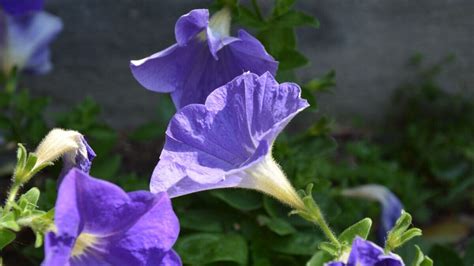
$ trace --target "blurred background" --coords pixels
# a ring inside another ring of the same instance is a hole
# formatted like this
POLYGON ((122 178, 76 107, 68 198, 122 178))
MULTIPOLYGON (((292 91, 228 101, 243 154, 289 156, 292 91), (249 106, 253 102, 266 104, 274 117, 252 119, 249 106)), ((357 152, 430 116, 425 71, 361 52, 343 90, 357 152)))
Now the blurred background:
MULTIPOLYGON (((474 265, 474 51, 474 2, 470 0, 422 0, 416 1, 344 0, 298 1, 289 8, 314 18, 282 25, 275 13, 275 3, 292 1, 257 0, 240 2, 234 9, 234 29, 244 28, 261 40, 271 54, 281 62, 278 80, 298 82, 313 107, 297 118, 275 144, 274 155, 298 190, 310 183, 315 183, 314 195, 337 233, 366 216, 374 220, 374 233, 369 237, 376 242, 381 208, 376 202, 343 197, 340 191, 366 184, 380 184, 391 190, 413 216, 415 225, 423 229, 424 236, 413 241, 435 260, 435 265, 474 265), (281 42, 295 53, 289 58, 273 44, 281 42), (256 3, 263 16, 263 20, 256 19, 256 3)), ((180 16, 195 8, 210 8, 214 11, 228 1, 74 0, 47 0, 45 9, 63 19, 64 29, 52 46, 54 70, 46 76, 23 76, 16 94, 0 102, 4 117, 15 117, 15 124, 0 121, 0 132, 3 137, 1 149, 1 187, 7 189, 17 141, 26 144, 31 151, 51 127, 75 128, 85 135, 98 155, 92 169, 92 175, 115 182, 126 190, 148 189, 149 178, 160 153, 168 120, 175 111, 168 96, 146 90, 130 75, 129 60, 146 57, 175 43, 174 24, 180 16)), ((322 236, 313 226, 295 217, 288 217, 288 209, 270 198, 251 191, 235 190, 218 190, 177 198, 173 202, 181 223, 182 231, 176 248, 187 265, 304 265, 316 251, 322 236)), ((23 232, 22 237, 2 252, 7 265, 36 265, 42 260, 42 250, 32 248, 33 238, 30 232, 23 232)), ((56 179, 59 164, 32 181, 43 192, 39 205, 45 209, 53 207, 56 197, 56 179)), ((412 244, 397 250, 408 262, 414 255, 412 244)))
MULTIPOLYGON (((413 78, 413 72, 407 68, 407 62, 414 55, 421 52, 429 65, 451 54, 456 55, 456 63, 445 68, 446 72, 439 78, 443 88, 451 92, 473 93, 474 77, 472 73, 474 66, 474 22, 472 18, 474 2, 467 0, 433 1, 429 0, 411 1, 358 1, 354 0, 336 1, 331 0, 313 1, 300 0, 296 4, 297 8, 318 18, 321 25, 319 29, 300 27, 297 31, 299 49, 309 60, 309 65, 297 69, 298 76, 302 81, 307 81, 332 69, 337 72, 337 82, 331 94, 323 95, 319 102, 322 112, 334 115, 342 122, 349 122, 357 116, 371 122, 383 119, 382 114, 387 108, 394 89, 409 78, 413 78)), ((48 108, 51 112, 67 110, 71 104, 78 103, 88 96, 94 98, 103 108, 103 117, 115 127, 124 128, 136 126, 155 116, 156 105, 161 95, 145 90, 135 81, 128 68, 129 60, 142 58, 174 44, 174 25, 178 17, 192 9, 209 7, 213 1, 181 0, 177 1, 125 0, 84 0, 79 3, 71 0, 48 0, 46 8, 51 12, 62 18, 65 25, 64 31, 53 45, 53 56, 55 71, 47 77, 27 78, 25 83, 35 95, 48 95, 55 103, 48 108)), ((269 10, 273 4, 272 0, 259 1, 262 9, 269 10)))

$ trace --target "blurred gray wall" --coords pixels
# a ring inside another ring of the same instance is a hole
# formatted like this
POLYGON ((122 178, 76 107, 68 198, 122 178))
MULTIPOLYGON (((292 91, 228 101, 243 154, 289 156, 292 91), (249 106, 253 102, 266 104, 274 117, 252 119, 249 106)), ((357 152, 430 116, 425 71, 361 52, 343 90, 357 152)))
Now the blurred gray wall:
MULTIPOLYGON (((319 101, 322 111, 336 116, 340 121, 346 121, 358 116, 370 121, 379 121, 382 112, 387 106, 393 89, 411 75, 406 67, 407 60, 416 52, 424 53, 429 61, 435 61, 450 53, 456 53, 457 61, 448 68, 446 77, 441 80, 450 90, 457 91, 468 88, 472 93, 474 80, 474 0, 339 0, 301 1, 297 4, 301 9, 318 17, 322 23, 320 29, 301 29, 298 33, 300 47, 313 63, 297 72, 304 81, 320 75, 331 69, 337 70, 337 86, 333 93, 321 96, 319 101)), ((116 127, 127 128, 135 126, 155 116, 156 105, 160 95, 143 89, 133 78, 128 67, 128 60, 145 57, 174 43, 174 23, 179 16, 194 8, 207 7, 211 1, 174 0, 47 0, 47 10, 61 17, 65 25, 65 29, 53 46, 54 71, 47 76, 29 77, 25 82, 35 95, 50 95, 54 104, 50 110, 51 114, 65 110, 90 95, 103 106, 104 118, 116 127)), ((260 1, 265 5, 271 1, 260 1)))

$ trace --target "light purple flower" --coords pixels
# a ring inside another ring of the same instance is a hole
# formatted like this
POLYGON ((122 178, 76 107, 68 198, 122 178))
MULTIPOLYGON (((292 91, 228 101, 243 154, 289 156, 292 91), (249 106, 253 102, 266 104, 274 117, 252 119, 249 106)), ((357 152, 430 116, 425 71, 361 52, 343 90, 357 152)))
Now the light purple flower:
POLYGON ((238 187, 254 189, 264 192, 296 208, 304 208, 301 200, 278 165, 271 156, 272 145, 278 135, 297 113, 308 107, 308 102, 300 97, 301 90, 298 85, 291 83, 278 84, 269 72, 260 76, 250 73, 245 73, 211 93, 204 104, 194 104, 186 106, 177 112, 170 122, 166 134, 166 141, 158 163, 154 171, 150 185, 152 192, 167 191, 173 197, 204 190, 229 187, 238 187))
POLYGON ((0 0, 0 5, 3 9, 0 10, 0 67, 2 71, 8 74, 14 67, 24 71, 36 74, 44 74, 50 71, 52 67, 50 60, 50 55, 49 44, 57 35, 62 29, 62 23, 60 19, 41 10, 43 4, 43 0, 0 0))
POLYGON ((223 85, 242 73, 249 71, 260 75, 268 71, 274 75, 277 69, 278 64, 265 50, 259 41, 244 30, 240 30, 237 37, 230 37, 230 12, 227 8, 219 11, 209 20, 209 11, 205 9, 195 9, 179 18, 175 27, 175 35, 177 43, 162 51, 140 60, 131 61, 131 69, 134 76, 143 86, 149 90, 171 94, 175 106, 179 109, 191 103, 203 103, 211 92, 218 87, 223 85))
POLYGON ((45 255, 44 266, 83 265, 121 265, 125 266, 146 265, 164 265, 168 266, 181 265, 180 257, 171 249, 176 240, 179 233, 179 223, 166 193, 153 194, 145 191, 126 193, 115 185, 102 180, 96 179, 77 169, 72 169, 65 177, 60 187, 55 208, 55 230, 47 234, 45 241, 45 255))
POLYGON ((363 239, 359 237, 356 237, 353 242, 350 254, 347 261, 336 261, 330 262, 325 264, 325 266, 404 266, 403 260, 397 255, 392 253, 385 254, 383 249, 375 244, 369 241, 363 239))
POLYGON ((398 219, 401 215, 403 206, 400 200, 386 187, 381 185, 373 184, 368 184, 344 190, 342 193, 343 195, 351 197, 359 197, 377 201, 381 204, 382 210, 381 219, 381 226, 378 233, 379 242, 383 243, 386 237, 388 232, 392 229, 398 219))

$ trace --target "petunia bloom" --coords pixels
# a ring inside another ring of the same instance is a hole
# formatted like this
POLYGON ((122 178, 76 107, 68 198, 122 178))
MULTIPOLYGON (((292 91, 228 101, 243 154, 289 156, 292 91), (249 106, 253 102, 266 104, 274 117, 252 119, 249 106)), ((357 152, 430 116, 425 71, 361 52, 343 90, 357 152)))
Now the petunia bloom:
POLYGON ((378 233, 379 242, 383 243, 385 238, 387 234, 393 227, 400 216, 402 212, 403 206, 400 200, 386 187, 381 185, 373 184, 368 184, 344 190, 342 193, 343 195, 351 197, 359 197, 377 201, 381 204, 382 209, 381 220, 381 226, 378 233))
POLYGON ((60 19, 41 10, 43 6, 43 0, 0 0, 0 67, 3 72, 7 74, 14 68, 36 74, 44 74, 50 71, 52 67, 50 60, 50 55, 49 44, 57 35, 62 29, 62 23, 60 19))
POLYGON ((218 87, 223 85, 244 72, 248 71, 261 75, 267 71, 275 75, 278 64, 265 50, 263 46, 259 41, 244 30, 240 30, 237 37, 230 37, 230 22, 231 18, 229 9, 224 9, 216 13, 209 19, 209 11, 205 9, 195 9, 179 18, 175 26, 175 35, 177 43, 164 50, 143 59, 131 61, 131 70, 137 81, 146 88, 153 91, 171 94, 172 99, 177 109, 192 103, 203 103, 211 92, 218 87))
POLYGON ((336 261, 330 262, 325 264, 325 266, 404 266, 403 260, 397 255, 392 253, 385 254, 383 249, 375 244, 369 241, 363 239, 359 237, 356 237, 353 242, 350 254, 347 261, 336 261))
POLYGON ((179 110, 170 121, 166 134, 166 141, 158 163, 154 171, 150 185, 152 193, 166 191, 173 197, 209 189, 232 187, 255 189, 268 194, 295 208, 304 208, 302 201, 278 165, 271 156, 272 145, 278 135, 297 113, 308 107, 308 102, 300 97, 301 91, 298 85, 291 83, 278 84, 269 72, 259 76, 252 73, 245 73, 211 93, 204 104, 191 104, 179 110))
POLYGON ((121 265, 125 266, 146 265, 164 265, 168 266, 181 265, 180 257, 171 249, 179 233, 179 223, 166 193, 153 194, 146 191, 139 191, 127 193, 115 185, 102 180, 96 179, 77 169, 72 169, 65 177, 59 189, 55 210, 55 229, 47 234, 45 241, 45 259, 41 265, 47 266, 78 265, 121 265))

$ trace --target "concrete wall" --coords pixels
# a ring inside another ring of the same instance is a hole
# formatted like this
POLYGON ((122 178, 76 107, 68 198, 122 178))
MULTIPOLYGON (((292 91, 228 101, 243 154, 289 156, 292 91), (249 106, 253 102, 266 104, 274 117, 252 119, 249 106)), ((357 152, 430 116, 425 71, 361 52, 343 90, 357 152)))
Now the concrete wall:
MULTIPOLYGON (((474 0, 329 0, 309 1, 300 0, 298 5, 321 20, 321 29, 303 29, 298 32, 301 50, 311 59, 312 65, 298 71, 303 81, 333 69, 337 72, 337 86, 332 94, 322 96, 319 100, 322 111, 335 115, 343 122, 357 115, 371 121, 379 120, 381 112, 387 105, 392 90, 409 75, 405 67, 408 58, 416 52, 421 52, 434 61, 449 53, 456 53, 458 60, 448 69, 449 79, 443 80, 453 91, 470 87, 472 93, 474 62, 474 0)), ((53 47, 55 71, 47 76, 27 78, 25 82, 36 95, 49 95, 55 104, 50 111, 55 112, 67 109, 87 96, 91 96, 103 106, 104 117, 115 126, 124 128, 133 127, 153 117, 160 95, 143 89, 133 78, 128 68, 128 60, 145 57, 174 43, 173 27, 177 18, 193 8, 207 7, 211 1, 174 0, 48 0, 47 9, 63 19, 65 26, 64 31, 53 47)))

